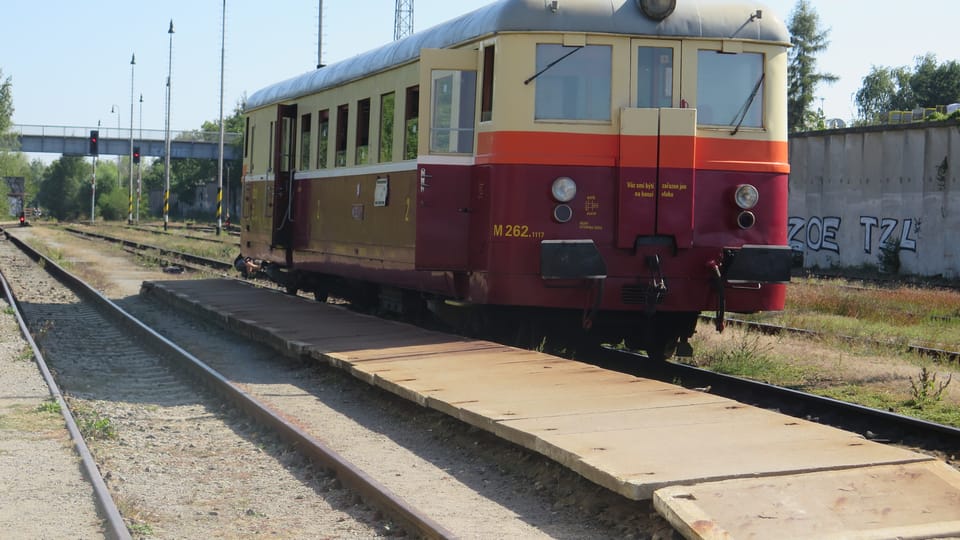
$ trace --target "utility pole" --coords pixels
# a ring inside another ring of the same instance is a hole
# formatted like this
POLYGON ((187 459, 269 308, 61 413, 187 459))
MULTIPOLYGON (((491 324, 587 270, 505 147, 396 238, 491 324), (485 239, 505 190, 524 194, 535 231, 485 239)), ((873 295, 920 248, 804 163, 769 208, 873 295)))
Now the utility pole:
POLYGON ((225 38, 225 32, 226 22, 225 18, 226 0, 222 1, 222 27, 221 50, 220 78, 219 133, 218 179, 217 203, 216 216, 217 221, 216 232, 217 236, 221 235, 222 225, 222 196, 224 159, 223 161, 224 138, 225 128, 223 114, 224 78, 225 38))
MULTIPOLYGON (((93 168, 92 181, 91 206, 90 221, 92 227, 95 222, 95 211, 96 189, 96 171, 98 155, 94 155, 92 158, 92 170, 93 168)), ((99 130, 101 123, 98 119, 98 128, 97 133, 99 136, 99 130)))
POLYGON ((325 66, 322 62, 322 43, 323 21, 323 0, 318 0, 318 34, 317 57, 317 63, 316 68, 320 69, 325 66))
POLYGON ((165 232, 168 228, 169 212, 170 176, 170 113, 172 62, 172 37, 174 33, 174 25, 171 18, 168 32, 169 38, 168 69, 168 75, 166 83, 166 103, 165 126, 164 176, 165 182, 165 187, 163 199, 163 228, 165 232))
POLYGON ((135 54, 132 54, 131 61, 131 85, 130 118, 129 149, 129 194, 128 217, 128 225, 133 223, 133 138, 134 93, 134 81, 135 59, 135 54))
MULTIPOLYGON (((136 209, 136 222, 139 226, 140 207, 142 184, 142 176, 140 160, 138 152, 136 159, 137 170, 136 209)), ((143 97, 140 93, 139 100, 140 110, 138 143, 142 146, 143 142, 142 131, 143 97)), ((136 151, 139 152, 139 146, 136 151)))

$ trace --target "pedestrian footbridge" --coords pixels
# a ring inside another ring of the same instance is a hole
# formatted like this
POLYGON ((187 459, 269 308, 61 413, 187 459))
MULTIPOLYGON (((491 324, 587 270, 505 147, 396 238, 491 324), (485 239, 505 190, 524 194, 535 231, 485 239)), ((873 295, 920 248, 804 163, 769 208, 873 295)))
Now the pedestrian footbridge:
MULTIPOLYGON (((97 130, 99 134, 98 155, 131 155, 133 146, 139 147, 141 156, 165 157, 166 132, 162 130, 127 129, 102 127, 96 128, 72 126, 13 125, 11 131, 19 145, 15 148, 8 148, 30 153, 51 153, 78 156, 90 156, 90 131, 97 130)), ((219 155, 219 132, 197 131, 170 132, 170 159, 217 159, 219 155)), ((228 160, 241 158, 240 140, 242 135, 235 133, 224 133, 223 159, 228 160)))

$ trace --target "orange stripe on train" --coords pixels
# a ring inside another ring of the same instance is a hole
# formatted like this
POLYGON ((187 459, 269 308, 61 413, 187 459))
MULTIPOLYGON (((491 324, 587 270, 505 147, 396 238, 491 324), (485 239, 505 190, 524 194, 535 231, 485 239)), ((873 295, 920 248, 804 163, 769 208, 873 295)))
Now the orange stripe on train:
POLYGON ((654 167, 659 163, 665 167, 688 168, 693 164, 696 169, 762 172, 788 174, 790 169, 787 157, 787 141, 764 141, 677 136, 640 136, 511 131, 507 132, 483 132, 478 135, 477 164, 508 164, 597 166, 654 167), (656 153, 659 145, 660 149, 659 161, 656 153))

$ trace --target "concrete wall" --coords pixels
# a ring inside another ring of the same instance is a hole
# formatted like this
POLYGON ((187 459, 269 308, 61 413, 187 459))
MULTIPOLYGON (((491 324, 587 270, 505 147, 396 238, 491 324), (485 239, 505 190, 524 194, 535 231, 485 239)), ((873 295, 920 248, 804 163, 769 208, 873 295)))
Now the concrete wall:
POLYGON ((960 278, 960 122, 946 122, 844 129, 801 134, 790 137, 789 150, 791 163, 788 236, 791 245, 804 251, 804 267, 880 267, 882 245, 898 245, 899 273, 960 278))

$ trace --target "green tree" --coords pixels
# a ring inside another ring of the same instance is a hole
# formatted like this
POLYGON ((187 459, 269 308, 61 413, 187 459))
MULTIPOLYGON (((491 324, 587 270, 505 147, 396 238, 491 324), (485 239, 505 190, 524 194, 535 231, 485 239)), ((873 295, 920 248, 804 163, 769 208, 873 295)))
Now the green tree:
POLYGON ((788 102, 788 124, 790 131, 803 131, 811 129, 815 126, 812 120, 816 118, 816 112, 812 109, 816 88, 821 83, 833 83, 839 78, 832 74, 817 72, 816 67, 816 55, 825 50, 829 44, 827 37, 830 31, 821 29, 818 14, 810 5, 808 0, 799 0, 791 14, 788 26, 791 36, 792 47, 789 54, 788 81, 789 85, 788 102))
POLYGON ((916 99, 910 84, 912 74, 909 69, 905 67, 893 68, 872 66, 869 74, 863 78, 861 87, 854 96, 858 111, 857 123, 862 125, 886 121, 887 115, 890 111, 905 110, 912 110, 916 105, 916 99))
POLYGON ((917 105, 921 107, 934 107, 960 101, 960 63, 952 60, 938 65, 935 54, 929 53, 916 58, 914 73, 910 79, 910 86, 916 98, 917 105))
POLYGON ((80 156, 63 156, 48 167, 40 184, 37 199, 41 207, 47 210, 52 217, 61 220, 74 220, 89 213, 91 166, 80 156))
POLYGON ((14 111, 12 92, 12 81, 10 77, 4 78, 2 69, 0 69, 0 153, 4 152, 3 148, 9 148, 13 147, 14 137, 10 130, 12 123, 12 115, 14 111))
MULTIPOLYGON (((196 189, 218 178, 218 161, 214 159, 171 159, 170 171, 171 193, 176 195, 178 200, 192 200, 196 189)), ((240 183, 242 164, 240 159, 224 161, 224 191, 231 193, 239 193, 240 183)), ((195 140, 201 139, 210 142, 218 142, 220 125, 219 120, 204 122, 199 130, 181 136, 195 140)), ((244 124, 242 112, 244 106, 242 101, 235 108, 232 115, 224 118, 225 133, 242 133, 244 124)), ((164 164, 159 160, 159 167, 154 165, 145 177, 149 176, 149 182, 151 186, 159 184, 162 189, 164 182, 163 170, 164 164)), ((238 139, 232 145, 242 148, 242 140, 238 139)), ((172 206, 170 214, 174 214, 172 206)))

